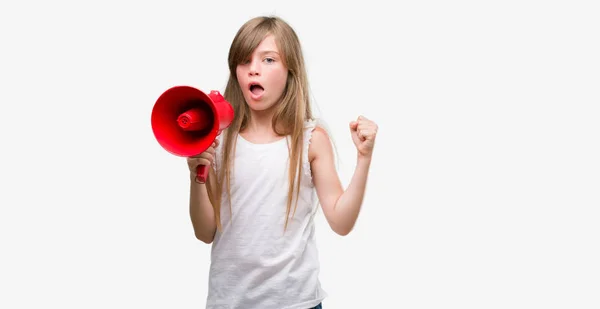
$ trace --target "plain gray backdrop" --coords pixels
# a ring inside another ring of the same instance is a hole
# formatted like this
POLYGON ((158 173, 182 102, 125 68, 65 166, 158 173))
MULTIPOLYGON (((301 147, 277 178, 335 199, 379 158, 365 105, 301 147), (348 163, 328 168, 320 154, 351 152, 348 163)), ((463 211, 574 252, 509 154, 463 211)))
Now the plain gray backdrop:
POLYGON ((150 111, 159 95, 173 85, 190 85, 205 91, 223 90, 228 76, 227 53, 236 31, 249 17, 276 14, 294 26, 303 44, 315 111, 329 125, 338 153, 340 176, 345 186, 353 175, 356 153, 347 124, 361 114, 375 121, 380 127, 364 205, 354 232, 342 238, 328 228, 321 212, 316 221, 322 267, 321 281, 329 295, 323 308, 600 308, 600 215, 600 112, 599 11, 592 1, 288 1, 171 1, 64 1, 4 2, 0 6, 0 124, 1 128, 0 259, 0 308, 204 308, 211 248, 195 239, 188 213, 188 172, 185 159, 169 155, 154 139, 150 125, 150 111))

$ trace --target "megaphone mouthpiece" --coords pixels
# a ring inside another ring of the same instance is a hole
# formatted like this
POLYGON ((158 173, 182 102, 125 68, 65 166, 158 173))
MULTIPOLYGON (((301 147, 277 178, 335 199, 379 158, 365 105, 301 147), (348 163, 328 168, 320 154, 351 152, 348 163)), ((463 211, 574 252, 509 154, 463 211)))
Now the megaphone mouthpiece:
POLYGON ((177 122, 180 128, 186 131, 200 131, 204 130, 209 127, 212 122, 207 112, 199 108, 193 108, 179 115, 177 122))

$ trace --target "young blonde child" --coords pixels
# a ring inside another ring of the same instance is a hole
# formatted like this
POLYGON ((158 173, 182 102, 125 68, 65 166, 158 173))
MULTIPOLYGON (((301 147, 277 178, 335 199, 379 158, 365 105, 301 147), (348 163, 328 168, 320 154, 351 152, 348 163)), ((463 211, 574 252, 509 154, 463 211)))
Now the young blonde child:
POLYGON ((314 217, 320 205, 330 227, 338 235, 347 235, 353 228, 361 207, 378 127, 373 121, 361 116, 349 123, 349 130, 357 151, 357 166, 350 183, 344 191, 335 168, 333 149, 327 132, 319 126, 311 111, 305 65, 298 37, 292 28, 281 18, 271 16, 253 18, 245 23, 238 31, 231 45, 228 58, 230 76, 223 96, 234 107, 235 117, 229 128, 216 139, 211 148, 200 155, 186 159, 190 170, 190 215, 196 237, 207 244, 212 243, 208 294, 206 308, 283 309, 299 309, 322 308, 322 302, 327 295, 320 285, 318 252, 315 242, 314 217), (205 184, 197 183, 195 179, 197 165, 211 165, 210 173, 205 184))

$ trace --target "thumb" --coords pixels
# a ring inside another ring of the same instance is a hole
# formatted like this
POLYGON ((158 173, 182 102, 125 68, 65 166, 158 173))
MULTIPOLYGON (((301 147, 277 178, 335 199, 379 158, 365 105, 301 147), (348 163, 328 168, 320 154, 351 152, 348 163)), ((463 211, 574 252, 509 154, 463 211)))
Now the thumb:
POLYGON ((358 123, 357 121, 351 121, 349 124, 350 129, 351 131, 355 131, 357 129, 358 123))

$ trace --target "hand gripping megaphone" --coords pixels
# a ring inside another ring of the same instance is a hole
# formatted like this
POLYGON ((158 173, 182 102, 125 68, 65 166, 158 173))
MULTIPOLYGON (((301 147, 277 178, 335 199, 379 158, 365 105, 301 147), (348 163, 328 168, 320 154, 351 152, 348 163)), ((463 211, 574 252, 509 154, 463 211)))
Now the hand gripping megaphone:
MULTIPOLYGON (((234 117, 234 110, 218 91, 214 90, 207 94, 198 89, 188 86, 174 86, 161 94, 153 106, 151 117, 151 124, 154 135, 160 146, 173 155, 184 157, 189 157, 202 153, 208 149, 220 133, 230 125, 234 117)), ((197 171, 196 182, 205 183, 208 173, 207 165, 199 165, 197 171)))

